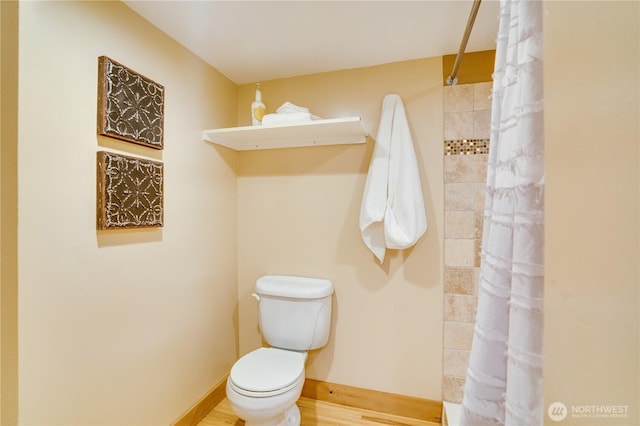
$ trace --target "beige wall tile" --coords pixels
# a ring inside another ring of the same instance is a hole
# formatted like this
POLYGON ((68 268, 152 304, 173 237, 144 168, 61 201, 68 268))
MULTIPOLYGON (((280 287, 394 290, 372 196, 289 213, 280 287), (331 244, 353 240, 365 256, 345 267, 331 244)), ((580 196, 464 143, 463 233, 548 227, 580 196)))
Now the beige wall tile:
POLYGON ((476 238, 476 213, 472 211, 445 211, 444 238, 476 238))
POLYGON ((473 170, 474 174, 472 179, 473 182, 478 183, 485 183, 487 178, 487 170, 488 154, 480 154, 471 156, 473 160, 473 170))
POLYGON ((478 139, 490 139, 491 121, 491 113, 488 109, 483 111, 475 111, 473 120, 473 138, 478 139))
POLYGON ((469 139, 473 138, 474 111, 468 111, 466 112, 444 112, 444 126, 443 131, 445 140, 469 139))
POLYGON ((446 183, 444 193, 445 211, 464 210, 474 210, 474 195, 476 190, 473 183, 446 183))
POLYGON ((470 352, 471 351, 463 350, 448 349, 444 348, 443 370, 444 374, 449 376, 460 377, 466 377, 466 371, 468 364, 470 352))
POLYGON ((475 319, 477 304, 477 297, 464 295, 455 295, 445 294, 444 299, 444 321, 455 321, 471 323, 475 323, 475 319))
POLYGON ((478 183, 474 184, 473 195, 473 210, 479 211, 483 211, 485 206, 486 182, 486 173, 485 175, 485 179, 482 180, 482 183, 478 183))
POLYGON ((475 211, 473 212, 474 216, 474 228, 475 226, 474 238, 479 239, 481 240, 482 238, 483 233, 484 215, 483 211, 475 211))
POLYGON ((475 289, 476 285, 474 281, 474 273, 473 268, 447 267, 445 265, 444 274, 444 294, 452 294, 475 295, 476 293, 475 289))
POLYGON ((444 375, 443 380, 443 400, 446 401, 456 403, 461 403, 463 396, 463 391, 465 379, 463 378, 444 375))
POLYGON ((468 323, 445 321, 444 324, 444 348, 466 350, 470 350, 472 342, 474 329, 474 323, 468 323))
POLYGON ((474 266, 479 268, 481 264, 482 246, 482 240, 480 239, 474 239, 474 266))
POLYGON ((480 268, 477 267, 472 269, 473 271, 473 280, 474 292, 473 294, 477 296, 478 295, 478 291, 480 278, 480 272, 481 272, 480 268))
POLYGON ((486 181, 488 154, 479 154, 477 155, 452 155, 444 157, 444 179, 445 183, 477 183, 486 181))
POLYGON ((445 266, 457 266, 470 267, 475 265, 475 239, 445 239, 444 244, 445 251, 444 255, 445 261, 445 266))
POLYGON ((444 199, 445 197, 445 211, 475 211, 482 215, 484 214, 485 190, 485 184, 483 183, 478 184, 474 183, 447 183, 445 186, 444 199))
POLYGON ((472 157, 467 155, 453 155, 444 157, 444 182, 447 183, 471 182, 471 177, 473 176, 473 172, 471 160, 472 157))
POLYGON ((491 110, 491 94, 493 83, 491 82, 481 83, 473 84, 474 96, 474 111, 485 110, 491 110))
POLYGON ((444 88, 444 112, 456 112, 473 111, 475 99, 474 89, 473 85, 465 84, 467 85, 462 85, 448 86, 444 88))

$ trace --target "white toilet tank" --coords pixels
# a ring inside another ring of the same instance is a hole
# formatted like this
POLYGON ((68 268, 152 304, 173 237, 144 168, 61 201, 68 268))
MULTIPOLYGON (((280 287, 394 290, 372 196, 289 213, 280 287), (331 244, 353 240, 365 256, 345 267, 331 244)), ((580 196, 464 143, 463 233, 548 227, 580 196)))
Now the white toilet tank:
POLYGON ((256 283, 256 292, 259 296, 259 318, 261 331, 266 342, 272 346, 283 349, 306 351, 319 348, 327 344, 330 331, 331 313, 333 286, 331 281, 324 279, 279 275, 268 275, 258 279, 256 283))

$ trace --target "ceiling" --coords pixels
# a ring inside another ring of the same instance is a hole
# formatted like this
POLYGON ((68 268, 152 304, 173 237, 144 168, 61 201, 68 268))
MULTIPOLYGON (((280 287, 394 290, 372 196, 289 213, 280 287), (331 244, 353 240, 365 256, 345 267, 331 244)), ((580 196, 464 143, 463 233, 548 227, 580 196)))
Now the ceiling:
MULTIPOLYGON (((238 84, 242 84, 313 73, 375 65, 392 62, 457 53, 471 10, 472 0, 424 1, 236 1, 154 1, 124 0, 125 4, 238 84)), ((499 3, 495 0, 485 0, 481 4, 466 50, 468 52, 494 49, 498 26, 499 3)))

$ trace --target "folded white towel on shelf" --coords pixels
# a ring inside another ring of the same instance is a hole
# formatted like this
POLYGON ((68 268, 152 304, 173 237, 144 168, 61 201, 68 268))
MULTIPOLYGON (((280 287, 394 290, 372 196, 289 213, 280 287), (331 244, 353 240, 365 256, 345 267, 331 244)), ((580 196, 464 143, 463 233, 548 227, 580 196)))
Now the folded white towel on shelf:
POLYGON ((273 125, 292 124, 308 122, 313 120, 317 120, 322 118, 310 113, 308 108, 299 106, 287 101, 278 108, 275 113, 267 114, 262 118, 262 125, 267 125, 265 126, 273 125))
POLYGON ((298 106, 292 103, 287 101, 279 107, 276 111, 276 113, 280 114, 295 113, 309 113, 309 109, 305 107, 298 106))
POLYGON ((384 99, 375 147, 368 172, 360 214, 360 228, 363 240, 382 264, 387 249, 403 249, 413 246, 427 229, 427 222, 418 167, 409 126, 401 98, 395 94, 388 94, 384 99))
POLYGON ((273 113, 264 115, 262 121, 262 125, 266 126, 271 125, 286 124, 290 124, 306 122, 312 121, 312 115, 308 112, 294 112, 292 113, 273 113))

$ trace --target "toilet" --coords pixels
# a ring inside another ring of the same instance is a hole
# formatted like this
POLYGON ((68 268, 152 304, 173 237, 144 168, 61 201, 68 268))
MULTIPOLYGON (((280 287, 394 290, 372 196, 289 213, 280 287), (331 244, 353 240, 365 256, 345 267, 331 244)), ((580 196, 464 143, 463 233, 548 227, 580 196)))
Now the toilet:
POLYGON ((301 393, 305 378, 305 365, 308 351, 324 347, 329 339, 333 286, 331 280, 283 275, 270 275, 259 278, 256 282, 254 297, 258 301, 259 325, 264 339, 270 346, 257 349, 241 357, 232 367, 226 386, 227 397, 235 414, 245 421, 245 426, 300 426, 300 413, 296 403, 301 393))

